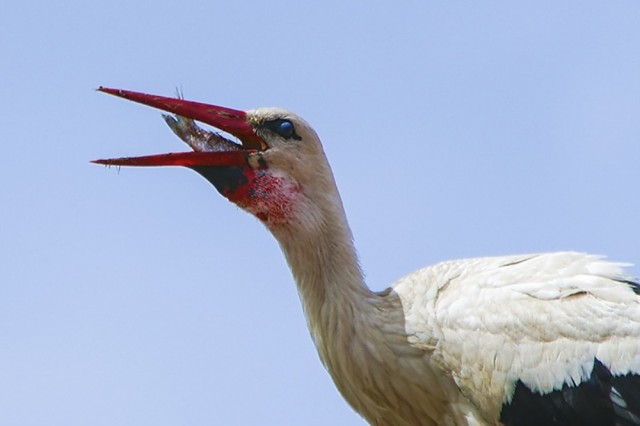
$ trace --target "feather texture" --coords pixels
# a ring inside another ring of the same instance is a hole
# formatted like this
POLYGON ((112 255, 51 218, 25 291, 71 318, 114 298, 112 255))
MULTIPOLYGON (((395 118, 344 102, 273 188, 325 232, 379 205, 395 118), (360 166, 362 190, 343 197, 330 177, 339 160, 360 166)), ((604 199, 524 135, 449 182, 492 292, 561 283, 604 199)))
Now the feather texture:
POLYGON ((497 422, 503 405, 511 403, 517 387, 523 387, 534 394, 543 395, 578 385, 590 379, 595 365, 601 365, 614 376, 640 374, 640 301, 621 265, 605 261, 601 257, 576 253, 552 253, 533 255, 475 259, 447 262, 423 269, 400 280, 392 287, 400 296, 405 314, 408 340, 416 347, 433 348, 428 361, 430 367, 452 377, 460 391, 480 411, 483 418, 491 422, 497 422))

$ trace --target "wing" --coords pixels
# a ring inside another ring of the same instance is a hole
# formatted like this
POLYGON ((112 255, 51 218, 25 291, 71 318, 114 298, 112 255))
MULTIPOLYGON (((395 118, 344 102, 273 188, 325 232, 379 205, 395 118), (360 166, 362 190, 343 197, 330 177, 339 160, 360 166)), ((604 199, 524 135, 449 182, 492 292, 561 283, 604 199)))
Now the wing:
POLYGON ((640 424, 640 286, 624 273, 621 265, 605 261, 600 257, 576 253, 554 253, 550 254, 468 260, 444 263, 416 272, 394 286, 403 303, 410 342, 433 351, 429 361, 452 377, 463 394, 489 419, 500 420, 506 424, 640 424))

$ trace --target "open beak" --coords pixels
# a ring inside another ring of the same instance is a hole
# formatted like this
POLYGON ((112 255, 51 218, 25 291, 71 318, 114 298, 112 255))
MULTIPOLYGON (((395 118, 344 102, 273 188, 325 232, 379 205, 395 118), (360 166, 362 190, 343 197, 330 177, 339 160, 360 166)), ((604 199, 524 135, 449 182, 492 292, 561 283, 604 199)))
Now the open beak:
MULTIPOLYGON (((246 164, 247 153, 266 149, 266 144, 255 132, 247 120, 247 114, 243 111, 175 98, 171 98, 118 89, 100 87, 96 90, 166 111, 188 119, 196 120, 213 126, 238 138, 243 145, 239 149, 219 150, 211 151, 203 150, 136 157, 129 157, 94 160, 93 163, 118 166, 182 166, 194 168, 200 167, 233 166, 238 166, 246 164)), ((224 140, 229 144, 233 142, 224 140)))

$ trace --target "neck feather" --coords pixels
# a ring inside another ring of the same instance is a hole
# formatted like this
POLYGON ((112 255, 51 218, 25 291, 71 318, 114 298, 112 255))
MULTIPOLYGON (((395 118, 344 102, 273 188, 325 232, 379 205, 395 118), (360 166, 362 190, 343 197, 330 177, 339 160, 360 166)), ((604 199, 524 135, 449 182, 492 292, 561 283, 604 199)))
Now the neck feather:
POLYGON ((355 333, 354 324, 358 323, 357 316, 369 313, 377 297, 366 287, 340 197, 336 190, 324 193, 319 202, 314 203, 313 209, 308 206, 299 210, 306 212, 298 221, 284 229, 273 231, 281 246, 288 262, 297 285, 311 333, 322 358, 326 362, 331 351, 330 347, 339 342, 334 342, 333 336, 336 332, 343 333, 355 333))

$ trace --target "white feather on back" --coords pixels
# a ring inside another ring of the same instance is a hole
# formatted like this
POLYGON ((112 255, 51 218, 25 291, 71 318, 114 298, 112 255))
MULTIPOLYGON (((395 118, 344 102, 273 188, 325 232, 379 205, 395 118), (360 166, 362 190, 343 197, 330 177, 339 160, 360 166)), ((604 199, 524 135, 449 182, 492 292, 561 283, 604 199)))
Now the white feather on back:
POLYGON ((509 402, 518 379, 534 391, 544 393, 560 389, 564 383, 578 384, 589 377, 596 357, 614 374, 640 373, 640 299, 625 280, 630 280, 619 264, 608 262, 598 256, 567 252, 558 253, 473 259, 445 262, 420 270, 398 281, 392 288, 399 294, 405 314, 405 327, 410 343, 432 353, 427 359, 431 368, 440 369, 453 378, 463 394, 489 419, 498 419, 503 402, 509 402))

